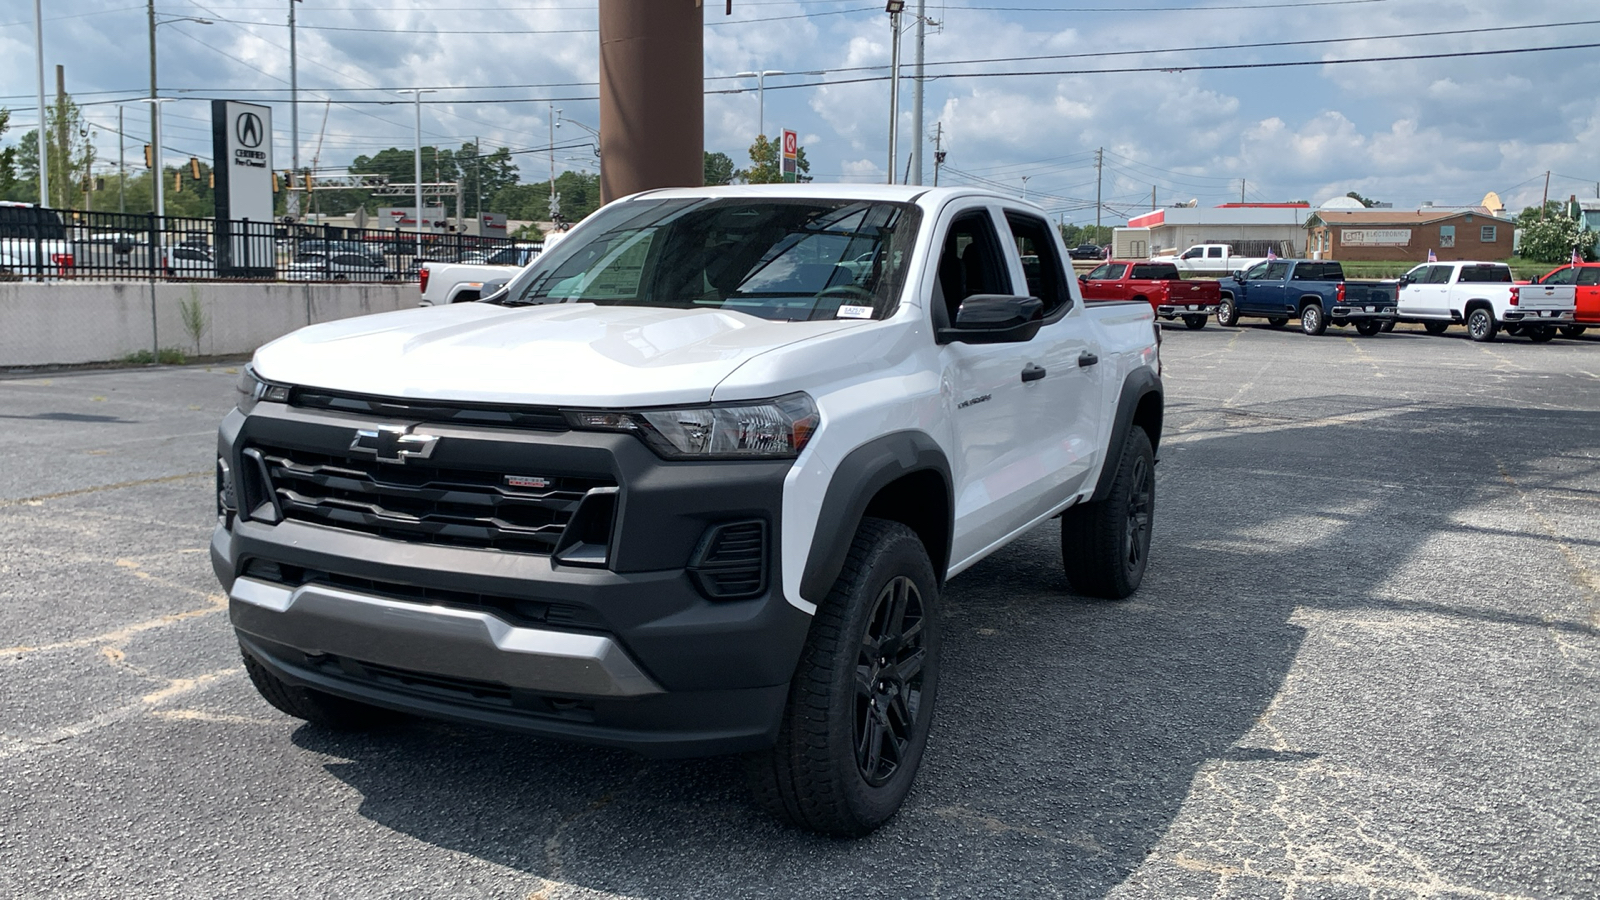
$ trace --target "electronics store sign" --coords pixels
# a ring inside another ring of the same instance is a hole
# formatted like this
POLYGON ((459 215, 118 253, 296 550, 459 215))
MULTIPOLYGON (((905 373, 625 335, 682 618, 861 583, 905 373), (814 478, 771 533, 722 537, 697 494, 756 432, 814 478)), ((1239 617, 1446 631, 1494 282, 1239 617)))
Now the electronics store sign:
POLYGON ((1345 228, 1340 231, 1340 243, 1347 246, 1406 246, 1411 242, 1411 229, 1353 229, 1345 228))

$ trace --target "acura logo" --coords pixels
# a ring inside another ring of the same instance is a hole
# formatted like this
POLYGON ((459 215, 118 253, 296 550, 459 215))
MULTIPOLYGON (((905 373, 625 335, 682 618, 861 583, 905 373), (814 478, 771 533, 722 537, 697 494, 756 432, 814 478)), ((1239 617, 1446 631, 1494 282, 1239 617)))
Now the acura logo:
POLYGON ((350 453, 375 456, 378 462, 403 464, 409 459, 428 459, 440 439, 436 435, 412 434, 407 426, 385 426, 375 430, 358 430, 349 448, 350 453))
POLYGON ((260 146, 263 140, 263 126, 259 116, 250 112, 244 112, 237 117, 235 126, 236 138, 241 146, 247 149, 254 149, 260 146))

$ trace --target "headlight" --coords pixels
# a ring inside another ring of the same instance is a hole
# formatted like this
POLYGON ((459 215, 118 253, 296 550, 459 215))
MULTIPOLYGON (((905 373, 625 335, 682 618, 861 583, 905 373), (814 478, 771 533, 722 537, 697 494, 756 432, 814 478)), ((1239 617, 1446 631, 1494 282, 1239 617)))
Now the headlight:
POLYGON ((271 383, 259 378, 250 367, 246 366, 242 370, 236 385, 236 407, 245 414, 250 413, 258 402, 263 401, 285 403, 289 400, 290 387, 271 383))
POLYGON ((776 399, 680 408, 620 411, 604 410, 569 410, 564 414, 574 429, 628 432, 635 434, 660 455, 669 459, 717 459, 792 458, 798 455, 817 428, 820 418, 814 402, 805 393, 794 393, 776 399))

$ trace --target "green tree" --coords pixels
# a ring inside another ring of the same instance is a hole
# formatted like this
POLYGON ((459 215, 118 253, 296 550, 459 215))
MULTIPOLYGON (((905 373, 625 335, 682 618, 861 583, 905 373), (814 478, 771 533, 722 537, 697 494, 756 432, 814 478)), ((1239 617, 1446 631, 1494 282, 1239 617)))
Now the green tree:
POLYGON ((1537 205, 1524 208, 1515 220, 1517 228, 1526 228, 1552 216, 1565 215, 1567 211, 1567 205, 1564 201, 1554 200, 1548 200, 1543 203, 1542 207, 1537 205))
POLYGON ((1376 207, 1381 201, 1375 199, 1364 197, 1355 191, 1350 191, 1344 196, 1359 201, 1364 207, 1371 208, 1376 207))
POLYGON ((1524 258, 1547 264, 1558 264, 1569 260, 1574 249, 1578 249, 1586 260, 1595 260, 1596 233, 1582 226, 1578 221, 1563 213, 1558 213, 1547 215, 1542 221, 1536 217, 1521 230, 1519 254, 1524 258))
MULTIPOLYGON (((754 184, 777 183, 783 181, 780 162, 781 150, 781 138, 769 139, 763 135, 758 137, 749 149, 751 168, 738 170, 733 173, 733 179, 739 183, 754 184)), ((803 176, 810 171, 804 148, 800 146, 797 150, 797 175, 802 176, 800 180, 810 180, 803 176)))
POLYGON ((1113 230, 1111 226, 1102 226, 1067 224, 1060 227, 1063 241, 1068 247, 1073 247, 1088 243, 1103 245, 1112 242, 1113 230))
MULTIPOLYGON (((0 196, 12 190, 17 180, 16 173, 16 147, 7 147, 0 151, 0 196)), ((0 108, 0 137, 8 130, 10 114, 9 109, 0 108)))
MULTIPOLYGON (((490 211, 503 213, 513 220, 550 221, 550 181, 534 183, 520 183, 509 186, 496 193, 489 205, 490 211)), ((567 222, 580 221, 600 206, 599 175, 570 171, 559 174, 554 183, 558 194, 561 219, 567 222)))
POLYGON ((725 185, 732 183, 735 168, 732 159, 724 153, 718 152, 704 152, 704 184, 708 186, 725 185))
POLYGON ((466 200, 465 208, 470 211, 489 208, 489 200, 501 191, 519 182, 519 174, 508 147, 501 147, 480 156, 480 147, 472 142, 466 142, 453 156, 453 162, 457 173, 456 177, 464 187, 466 200))

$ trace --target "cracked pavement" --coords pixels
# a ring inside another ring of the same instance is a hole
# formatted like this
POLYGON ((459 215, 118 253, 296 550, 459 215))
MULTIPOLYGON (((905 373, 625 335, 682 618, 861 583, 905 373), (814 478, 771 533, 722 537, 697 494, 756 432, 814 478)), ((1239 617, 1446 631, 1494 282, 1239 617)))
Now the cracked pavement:
POLYGON ((934 736, 904 811, 874 836, 849 843, 781 828, 747 801, 738 759, 663 761, 421 721, 363 735, 335 734, 283 717, 258 698, 243 675, 208 558, 214 425, 232 401, 233 373, 220 366, 0 377, 0 897, 716 897, 1501 898, 1588 898, 1600 893, 1600 338, 1481 345, 1407 328, 1374 337, 1211 326, 1166 330, 1167 433, 1162 443, 1152 563, 1142 590, 1126 603, 1091 602, 1068 595, 1051 522, 954 580, 944 596, 945 658, 934 736))

